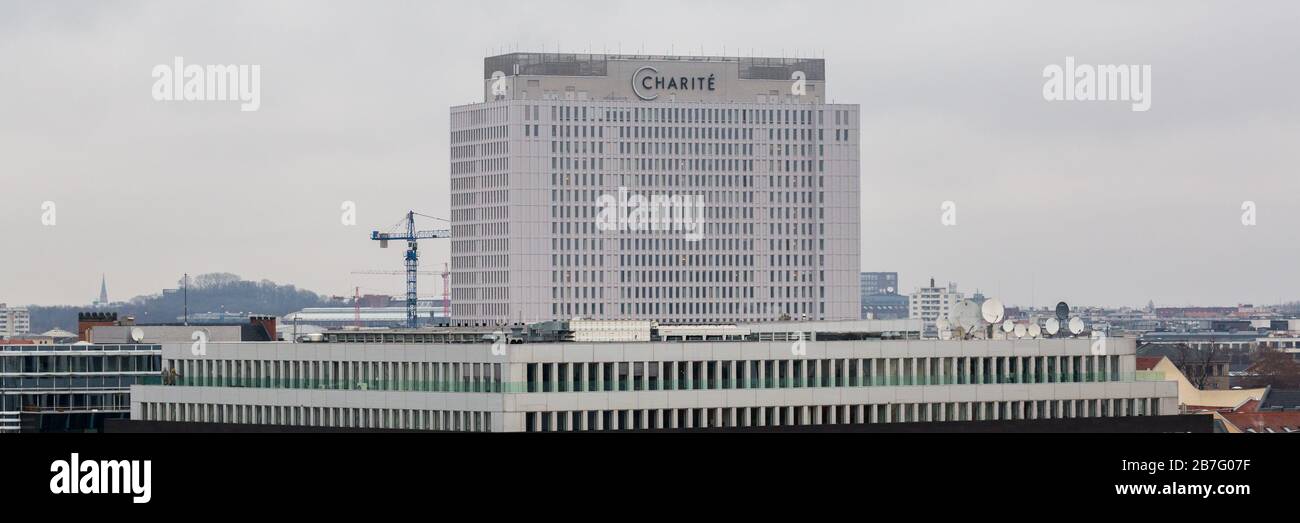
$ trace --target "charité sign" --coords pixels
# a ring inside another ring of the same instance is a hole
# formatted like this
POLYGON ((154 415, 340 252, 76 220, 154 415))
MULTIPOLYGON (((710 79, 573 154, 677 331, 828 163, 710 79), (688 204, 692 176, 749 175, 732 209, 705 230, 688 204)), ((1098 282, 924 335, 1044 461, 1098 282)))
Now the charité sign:
POLYGON ((659 97, 658 91, 662 90, 681 91, 695 90, 704 91, 716 91, 716 77, 713 73, 706 76, 667 76, 661 75, 656 67, 650 66, 644 66, 639 68, 633 73, 631 81, 633 91, 642 100, 653 100, 659 97))

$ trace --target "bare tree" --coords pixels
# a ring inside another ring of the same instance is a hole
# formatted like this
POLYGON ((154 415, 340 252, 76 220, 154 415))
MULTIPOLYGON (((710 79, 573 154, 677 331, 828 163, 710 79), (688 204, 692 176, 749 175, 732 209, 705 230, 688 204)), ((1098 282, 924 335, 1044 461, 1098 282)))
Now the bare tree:
POLYGON ((1214 371, 1216 358, 1221 352, 1220 345, 1212 338, 1207 342, 1208 348, 1203 348, 1184 342, 1178 343, 1173 346, 1177 358, 1172 358, 1174 363, 1194 387, 1198 389, 1204 389, 1211 379, 1216 377, 1214 371))
POLYGON ((1248 370, 1249 376, 1246 381, 1253 387, 1271 387, 1283 389, 1289 389, 1300 388, 1300 365, 1290 354, 1271 348, 1262 347, 1253 354, 1253 361, 1248 370))

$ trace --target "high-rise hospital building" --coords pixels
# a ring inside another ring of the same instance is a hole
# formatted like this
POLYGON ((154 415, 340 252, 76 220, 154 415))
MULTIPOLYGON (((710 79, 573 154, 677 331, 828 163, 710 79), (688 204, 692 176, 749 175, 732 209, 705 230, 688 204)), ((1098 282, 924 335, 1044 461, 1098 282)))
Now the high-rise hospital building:
POLYGON ((514 324, 575 317, 652 320, 668 323, 703 323, 856 318, 859 314, 859 106, 827 103, 825 64, 821 59, 530 53, 513 53, 484 59, 484 103, 452 107, 450 148, 452 324, 464 325, 514 324))

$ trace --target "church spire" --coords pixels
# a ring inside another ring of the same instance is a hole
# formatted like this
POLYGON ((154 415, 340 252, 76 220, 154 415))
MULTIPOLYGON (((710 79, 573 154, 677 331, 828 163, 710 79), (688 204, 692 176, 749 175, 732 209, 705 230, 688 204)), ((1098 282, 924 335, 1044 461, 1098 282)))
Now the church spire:
POLYGON ((108 299, 106 285, 106 276, 102 274, 101 277, 101 288, 98 300, 98 305, 108 305, 108 299))

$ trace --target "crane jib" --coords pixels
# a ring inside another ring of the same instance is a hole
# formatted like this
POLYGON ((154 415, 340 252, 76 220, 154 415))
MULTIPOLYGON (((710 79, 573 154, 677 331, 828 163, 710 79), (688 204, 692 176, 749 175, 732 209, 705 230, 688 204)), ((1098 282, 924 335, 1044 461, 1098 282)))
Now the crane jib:
POLYGON ((418 215, 441 220, 441 219, 409 211, 400 226, 406 233, 382 233, 373 230, 370 239, 380 241, 380 248, 386 248, 389 240, 404 240, 408 242, 408 248, 405 253, 405 264, 407 279, 407 291, 406 304, 408 328, 418 328, 417 307, 416 278, 418 271, 418 245, 417 240, 435 238, 450 238, 450 230, 433 230, 415 231, 414 216, 418 215))

